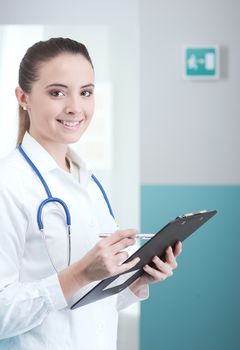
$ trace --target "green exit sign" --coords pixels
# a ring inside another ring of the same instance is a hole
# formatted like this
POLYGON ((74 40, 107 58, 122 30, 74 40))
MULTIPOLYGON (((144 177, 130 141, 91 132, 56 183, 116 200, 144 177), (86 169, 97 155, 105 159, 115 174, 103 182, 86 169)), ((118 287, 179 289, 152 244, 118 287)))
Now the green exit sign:
POLYGON ((195 46, 191 47, 185 47, 184 54, 184 74, 185 78, 190 79, 219 79, 219 52, 218 47, 214 46, 195 46))

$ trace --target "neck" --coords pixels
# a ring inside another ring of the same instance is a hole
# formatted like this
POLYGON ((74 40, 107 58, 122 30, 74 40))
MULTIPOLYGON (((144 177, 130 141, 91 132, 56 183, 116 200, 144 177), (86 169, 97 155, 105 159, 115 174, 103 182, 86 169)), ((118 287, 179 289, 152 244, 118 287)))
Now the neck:
POLYGON ((58 165, 59 167, 68 172, 70 171, 70 167, 69 163, 66 159, 67 149, 67 145, 57 144, 52 144, 46 143, 48 144, 41 144, 54 159, 58 165))
POLYGON ((51 141, 36 137, 31 133, 29 134, 33 137, 34 137, 37 142, 51 155, 58 165, 58 166, 64 170, 69 172, 70 168, 69 163, 66 159, 67 149, 68 146, 65 144, 63 144, 52 142, 51 141))

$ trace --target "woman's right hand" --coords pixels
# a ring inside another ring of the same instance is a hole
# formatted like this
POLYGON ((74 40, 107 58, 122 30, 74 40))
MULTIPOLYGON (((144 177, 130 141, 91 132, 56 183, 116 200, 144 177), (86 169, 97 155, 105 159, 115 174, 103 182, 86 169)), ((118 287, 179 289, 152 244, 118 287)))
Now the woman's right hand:
POLYGON ((127 263, 122 264, 128 257, 128 253, 124 249, 134 244, 135 240, 134 238, 138 231, 131 229, 128 230, 119 230, 115 232, 110 236, 102 239, 84 256, 79 260, 72 264, 66 269, 59 273, 59 280, 65 296, 67 298, 71 297, 75 292, 84 286, 92 282, 104 279, 127 271, 136 265, 140 259, 136 258, 127 263))

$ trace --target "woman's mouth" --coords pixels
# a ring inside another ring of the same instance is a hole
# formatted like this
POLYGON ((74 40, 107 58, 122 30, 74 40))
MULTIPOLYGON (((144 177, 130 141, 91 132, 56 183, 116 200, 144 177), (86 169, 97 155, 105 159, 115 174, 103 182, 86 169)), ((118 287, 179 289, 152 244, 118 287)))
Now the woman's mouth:
POLYGON ((77 120, 79 121, 72 121, 60 120, 56 120, 60 123, 66 128, 69 129, 75 129, 80 125, 81 121, 77 120))

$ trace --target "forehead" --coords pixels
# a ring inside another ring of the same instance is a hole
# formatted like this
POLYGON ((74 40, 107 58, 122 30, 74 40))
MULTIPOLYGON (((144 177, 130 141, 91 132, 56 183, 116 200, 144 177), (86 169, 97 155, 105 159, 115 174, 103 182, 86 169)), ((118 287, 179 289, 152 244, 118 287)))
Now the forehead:
POLYGON ((38 83, 43 84, 50 84, 54 82, 62 83, 66 83, 66 84, 77 81, 81 84, 85 84, 93 83, 94 79, 94 72, 92 67, 89 61, 85 57, 80 54, 61 54, 47 61, 40 64, 38 68, 38 83))

